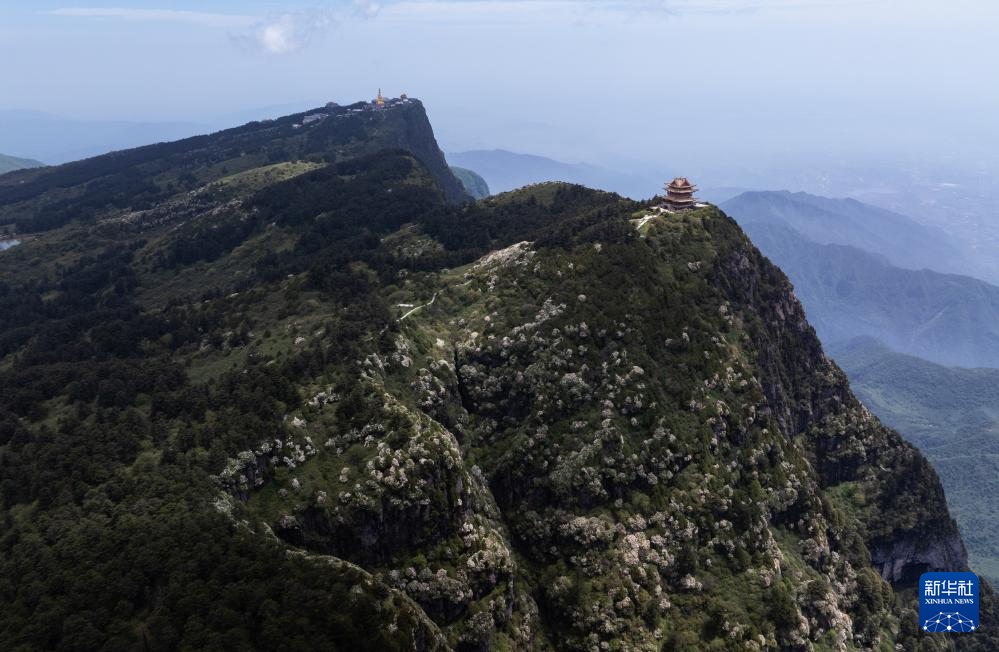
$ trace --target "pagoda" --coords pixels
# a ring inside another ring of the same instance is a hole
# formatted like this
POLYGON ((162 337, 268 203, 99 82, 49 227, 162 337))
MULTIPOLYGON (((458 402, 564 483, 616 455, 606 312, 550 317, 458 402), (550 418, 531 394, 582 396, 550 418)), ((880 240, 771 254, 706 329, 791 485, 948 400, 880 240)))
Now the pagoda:
POLYGON ((380 87, 378 90, 378 95, 372 103, 377 108, 382 108, 385 106, 386 102, 380 87))
POLYGON ((669 183, 664 186, 667 194, 662 204, 663 207, 673 211, 691 209, 696 206, 696 200, 693 195, 697 188, 684 177, 676 177, 669 183))

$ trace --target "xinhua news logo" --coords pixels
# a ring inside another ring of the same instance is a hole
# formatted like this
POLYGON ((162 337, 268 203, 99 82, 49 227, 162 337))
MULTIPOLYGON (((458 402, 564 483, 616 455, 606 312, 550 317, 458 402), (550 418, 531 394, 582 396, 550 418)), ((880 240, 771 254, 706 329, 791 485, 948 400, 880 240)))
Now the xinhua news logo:
POLYGON ((921 629, 928 632, 953 633, 961 633, 974 632, 979 626, 979 581, 976 574, 969 572, 930 572, 922 575, 919 581, 919 616, 921 629))

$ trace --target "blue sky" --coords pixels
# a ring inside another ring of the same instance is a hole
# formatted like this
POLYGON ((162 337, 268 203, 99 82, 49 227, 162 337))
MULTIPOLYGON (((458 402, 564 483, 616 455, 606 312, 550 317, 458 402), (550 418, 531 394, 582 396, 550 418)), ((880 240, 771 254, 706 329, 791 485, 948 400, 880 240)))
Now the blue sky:
POLYGON ((590 162, 655 161, 667 157, 680 163, 789 155, 801 151, 854 156, 882 153, 987 156, 997 142, 999 34, 999 3, 985 1, 861 0, 731 0, 619 1, 401 0, 294 3, 238 2, 62 2, 44 0, 0 5, 0 109, 37 109, 75 117, 204 122, 259 107, 310 105, 332 99, 343 102, 371 97, 380 85, 392 96, 405 91, 424 100, 445 149, 500 147, 590 162))

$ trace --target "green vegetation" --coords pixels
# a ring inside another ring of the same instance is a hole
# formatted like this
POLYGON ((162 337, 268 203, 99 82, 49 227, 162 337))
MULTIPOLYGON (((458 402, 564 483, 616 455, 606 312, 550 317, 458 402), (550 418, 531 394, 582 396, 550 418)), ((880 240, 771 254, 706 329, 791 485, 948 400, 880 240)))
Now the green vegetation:
POLYGON ((714 208, 648 221, 639 235, 632 220, 649 206, 578 186, 549 183, 467 204, 441 160, 419 105, 331 116, 296 129, 300 116, 203 137, 0 179, 0 224, 37 232, 25 244, 0 254, 0 643, 3 649, 763 650, 995 649, 996 603, 988 587, 982 631, 942 644, 916 630, 910 586, 920 568, 963 569, 967 560, 935 475, 923 457, 861 408, 840 371, 825 358, 785 277, 756 251, 732 220, 714 208))
POLYGON ((263 122, 255 122, 213 134, 126 150, 63 165, 16 172, 0 178, 0 224, 11 223, 21 232, 48 231, 75 221, 89 224, 108 219, 135 219, 133 213, 156 209, 182 193, 189 193, 228 176, 280 162, 303 161, 325 164, 387 149, 403 148, 419 159, 450 201, 467 200, 467 196, 446 165, 420 103, 416 102, 382 111, 362 111, 363 104, 312 111, 329 117, 298 127, 305 113, 263 122))
POLYGON ((975 571, 994 579, 999 577, 999 508, 996 504, 999 430, 999 371, 994 369, 945 367, 935 363, 982 367, 999 366, 999 288, 973 278, 902 267, 939 268, 963 259, 939 235, 900 216, 850 200, 830 200, 799 193, 762 193, 746 193, 725 203, 763 252, 788 274, 815 330, 847 373, 857 394, 885 423, 899 430, 931 460, 945 487, 952 513, 961 527, 975 571))
POLYGON ((939 474, 952 512, 960 527, 970 555, 972 569, 995 580, 999 578, 999 510, 988 498, 999 493, 999 370, 983 368, 977 369, 949 368, 898 353, 871 339, 858 339, 830 351, 847 373, 858 396, 886 423, 900 431, 927 456, 939 474))

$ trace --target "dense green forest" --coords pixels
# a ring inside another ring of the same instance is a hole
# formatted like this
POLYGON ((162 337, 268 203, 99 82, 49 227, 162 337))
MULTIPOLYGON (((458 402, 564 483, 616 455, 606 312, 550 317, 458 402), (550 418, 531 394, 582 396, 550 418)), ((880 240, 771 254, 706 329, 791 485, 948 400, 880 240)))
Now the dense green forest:
POLYGON ((649 206, 577 186, 549 183, 471 203, 445 165, 418 102, 386 107, 335 107, 305 126, 299 116, 62 166, 0 176, 0 226, 15 224, 25 243, 0 254, 0 645, 11 650, 331 649, 584 650, 995 649, 996 598, 987 587, 982 630, 954 641, 921 635, 913 612, 912 587, 921 570, 965 568, 965 552, 935 474, 918 452, 866 413, 822 351, 783 275, 755 250, 733 221, 715 208, 638 222, 649 206))

